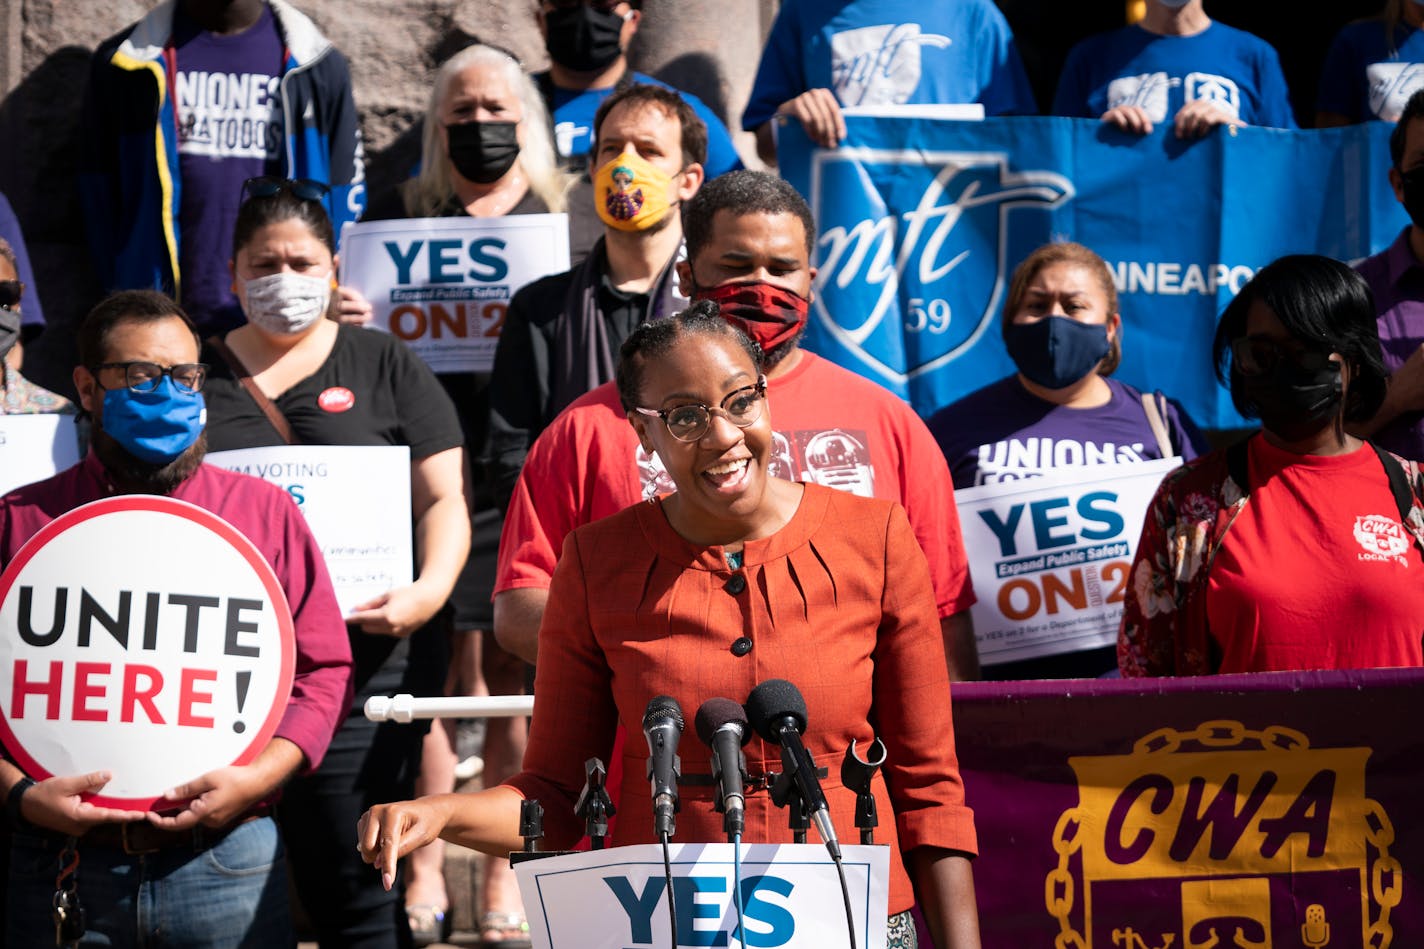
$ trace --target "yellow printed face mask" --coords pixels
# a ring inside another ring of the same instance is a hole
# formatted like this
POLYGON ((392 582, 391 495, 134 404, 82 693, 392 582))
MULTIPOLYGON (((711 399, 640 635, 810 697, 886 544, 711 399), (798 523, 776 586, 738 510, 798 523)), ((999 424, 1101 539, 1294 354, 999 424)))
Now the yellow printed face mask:
POLYGON ((598 215, 607 226, 629 232, 649 230, 663 220, 670 206, 668 196, 671 186, 671 177, 629 149, 606 163, 597 170, 594 181, 595 203, 598 215))

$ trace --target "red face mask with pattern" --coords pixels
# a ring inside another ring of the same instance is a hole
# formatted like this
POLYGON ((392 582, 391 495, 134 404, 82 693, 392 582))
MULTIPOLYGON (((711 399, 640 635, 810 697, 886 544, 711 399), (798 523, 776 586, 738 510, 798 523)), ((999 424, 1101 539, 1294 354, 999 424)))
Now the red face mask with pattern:
POLYGON ((695 287, 693 295, 694 301, 707 300, 718 303, 722 315, 754 340, 767 352, 793 338, 805 324, 809 309, 809 299, 780 286, 759 282, 727 283, 711 288, 695 287))

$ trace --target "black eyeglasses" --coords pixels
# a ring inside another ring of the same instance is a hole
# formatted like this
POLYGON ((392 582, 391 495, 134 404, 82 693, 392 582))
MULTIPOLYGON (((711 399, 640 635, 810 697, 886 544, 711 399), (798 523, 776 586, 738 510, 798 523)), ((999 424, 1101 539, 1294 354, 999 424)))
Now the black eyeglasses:
POLYGON ((308 178, 288 179, 277 176, 259 176, 246 179, 242 186, 240 200, 244 202, 251 198, 261 198, 270 197, 286 191, 302 200, 324 202, 331 189, 327 183, 308 178))
POLYGON ((1236 369, 1244 375, 1255 376, 1267 374, 1275 370, 1284 359, 1305 370, 1312 371, 1324 368, 1329 362, 1329 351, 1296 340, 1278 341, 1262 337, 1242 337, 1232 342, 1231 351, 1236 369))
POLYGON ((207 364, 200 363, 178 364, 167 367, 148 361, 102 363, 93 368, 95 372, 107 369, 124 369, 126 387, 136 392, 150 392, 156 389, 164 376, 169 376, 180 391, 191 394, 200 392, 204 386, 209 368, 207 364))
POLYGON ((25 285, 19 280, 0 281, 0 310, 13 311, 21 301, 25 285))
POLYGON ((695 442, 701 439, 708 431, 713 413, 723 415, 737 427, 746 428, 755 423, 760 416, 766 389, 766 380, 762 375, 755 385, 739 388, 728 394, 717 408, 700 403, 692 403, 665 410, 656 410, 636 407, 634 411, 646 416, 660 418, 675 439, 685 442, 695 442))

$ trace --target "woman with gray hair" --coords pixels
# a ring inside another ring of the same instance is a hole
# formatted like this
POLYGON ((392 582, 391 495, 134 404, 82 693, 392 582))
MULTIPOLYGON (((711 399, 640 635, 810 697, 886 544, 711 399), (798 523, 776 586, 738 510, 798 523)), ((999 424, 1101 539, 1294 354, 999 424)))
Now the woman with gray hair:
POLYGON ((533 82, 510 53, 478 42, 456 53, 436 71, 423 124, 421 161, 418 173, 374 204, 363 220, 467 215, 478 217, 565 211, 572 178, 560 168, 554 149, 550 116, 533 82))
MULTIPOLYGON (((420 217, 482 217, 566 211, 573 178, 563 171, 555 155, 549 114, 534 84, 511 54, 491 46, 475 43, 452 56, 435 73, 422 133, 422 155, 419 173, 373 204, 365 219, 420 217)), ((474 464, 473 530, 471 554, 451 600, 455 617, 449 692, 470 695, 487 686, 492 694, 520 693, 526 676, 522 662, 499 649, 493 642, 491 597, 501 521, 480 469, 477 453, 486 440, 488 374, 469 372, 438 375, 457 408, 474 464)), ((447 931, 448 902, 442 874, 443 848, 437 843, 412 855, 406 890, 407 913, 417 945, 426 944, 447 931)), ((517 887, 507 862, 491 860, 483 878, 481 934, 485 944, 528 945, 517 887)), ((497 782, 515 772, 522 758, 526 726, 522 718, 491 721, 485 736, 485 780, 497 782)), ((420 790, 423 794, 451 790, 455 763, 454 720, 430 731, 424 746, 420 790)))

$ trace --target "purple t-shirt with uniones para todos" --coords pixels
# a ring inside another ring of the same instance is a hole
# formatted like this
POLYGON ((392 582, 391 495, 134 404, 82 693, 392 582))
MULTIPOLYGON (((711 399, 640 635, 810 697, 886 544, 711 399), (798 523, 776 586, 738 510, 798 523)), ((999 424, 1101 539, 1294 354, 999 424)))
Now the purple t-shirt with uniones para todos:
POLYGON ((257 23, 237 35, 217 35, 206 31, 182 13, 181 4, 175 11, 172 45, 181 184, 179 215, 181 293, 183 305, 204 333, 224 332, 245 322, 232 288, 227 264, 232 254, 232 233, 245 179, 279 171, 284 139, 279 87, 285 48, 269 5, 264 4, 257 23))
MULTIPOLYGON (((1048 403, 1029 392, 1013 375, 983 388, 936 412, 927 423, 947 459, 956 488, 1041 476, 1046 469, 1068 466, 1125 464, 1165 457, 1149 424, 1139 390, 1111 378, 1105 379, 1112 397, 1105 405, 1089 408, 1075 408, 1048 403)), ((1203 437, 1178 404, 1164 399, 1166 406, 1164 417, 1173 452, 1188 461, 1206 447, 1203 437)))

